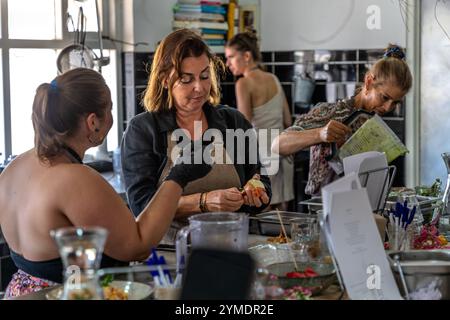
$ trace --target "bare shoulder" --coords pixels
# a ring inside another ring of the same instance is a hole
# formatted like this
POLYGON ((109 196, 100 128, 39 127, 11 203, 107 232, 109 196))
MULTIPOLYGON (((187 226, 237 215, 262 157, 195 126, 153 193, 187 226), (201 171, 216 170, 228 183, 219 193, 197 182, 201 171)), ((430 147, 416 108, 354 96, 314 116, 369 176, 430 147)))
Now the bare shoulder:
POLYGON ((104 187, 108 184, 101 175, 91 168, 87 166, 79 164, 60 164, 50 169, 47 176, 47 179, 52 179, 54 187, 59 188, 66 191, 69 189, 72 191, 77 189, 86 191, 91 190, 100 190, 98 189, 104 187))
POLYGON ((275 75, 269 72, 261 70, 257 70, 259 71, 254 72, 249 75, 248 79, 252 86, 267 88, 277 88, 277 80, 278 80, 275 75))
POLYGON ((250 87, 252 80, 250 78, 246 77, 240 77, 236 82, 236 88, 244 90, 248 89, 250 87))

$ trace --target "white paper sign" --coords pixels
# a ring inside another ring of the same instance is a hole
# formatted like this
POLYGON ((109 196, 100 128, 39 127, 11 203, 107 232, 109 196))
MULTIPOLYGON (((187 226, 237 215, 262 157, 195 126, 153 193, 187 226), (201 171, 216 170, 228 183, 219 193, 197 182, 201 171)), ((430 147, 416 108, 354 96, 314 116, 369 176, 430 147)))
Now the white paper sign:
POLYGON ((350 299, 357 300, 402 300, 392 272, 378 231, 373 216, 368 196, 365 189, 358 189, 341 192, 332 192, 331 197, 331 212, 328 218, 330 237, 333 244, 333 252, 339 267, 343 281, 350 299))

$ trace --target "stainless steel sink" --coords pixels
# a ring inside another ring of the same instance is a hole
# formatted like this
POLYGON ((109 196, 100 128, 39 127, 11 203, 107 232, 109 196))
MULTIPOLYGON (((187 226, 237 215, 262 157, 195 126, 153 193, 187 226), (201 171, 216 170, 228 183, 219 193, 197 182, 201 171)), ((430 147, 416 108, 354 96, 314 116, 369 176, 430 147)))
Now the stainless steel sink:
POLYGON ((405 295, 406 295, 401 278, 401 272, 403 274, 408 292, 410 295, 427 288, 439 291, 442 296, 441 299, 446 300, 450 300, 450 250, 410 250, 412 251, 394 252, 389 253, 388 257, 398 285, 405 295), (399 269, 400 265, 401 271, 399 269))

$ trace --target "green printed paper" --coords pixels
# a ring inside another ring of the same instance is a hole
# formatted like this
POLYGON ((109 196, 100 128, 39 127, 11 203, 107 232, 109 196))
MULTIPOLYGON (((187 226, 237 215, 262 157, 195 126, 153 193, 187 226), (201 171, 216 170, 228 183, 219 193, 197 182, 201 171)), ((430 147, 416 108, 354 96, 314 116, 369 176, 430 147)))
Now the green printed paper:
POLYGON ((370 151, 374 151, 385 152, 388 163, 389 163, 396 159, 396 158, 409 152, 407 148, 395 134, 379 116, 376 115, 365 122, 346 142, 339 150, 339 158, 342 160, 349 156, 370 151))

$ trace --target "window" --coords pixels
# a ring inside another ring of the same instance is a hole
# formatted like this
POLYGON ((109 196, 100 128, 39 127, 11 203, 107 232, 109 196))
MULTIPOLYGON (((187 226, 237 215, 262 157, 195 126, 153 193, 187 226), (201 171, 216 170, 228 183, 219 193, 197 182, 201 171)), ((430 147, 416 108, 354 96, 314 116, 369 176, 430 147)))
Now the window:
MULTIPOLYGON (((97 31, 97 16, 95 0, 2 0, 3 9, 0 13, 0 21, 7 19, 8 23, 1 34, 0 45, 0 68, 7 74, 0 78, 0 142, 0 163, 12 155, 18 155, 34 146, 34 133, 31 118, 33 101, 37 87, 42 83, 51 81, 57 74, 56 60, 62 49, 73 43, 76 35, 73 31, 80 27, 77 22, 81 6, 85 19, 86 45, 93 49, 99 55, 99 47, 97 31), (72 16, 73 23, 67 17, 72 16)), ((102 68, 102 73, 111 91, 113 103, 113 111, 114 125, 107 138, 108 150, 113 151, 119 144, 118 110, 119 106, 117 79, 117 51, 112 43, 105 42, 103 55, 110 57, 110 64, 102 68)), ((99 12, 103 15, 103 10, 108 13, 108 1, 99 1, 99 12)), ((96 154, 94 149, 91 153, 96 154)))
POLYGON ((50 82, 55 76, 57 72, 55 63, 57 55, 56 50, 48 49, 10 49, 10 83, 11 105, 11 121, 12 153, 16 155, 34 147, 34 133, 31 118, 33 101, 37 87, 44 82, 50 82))
POLYGON ((8 31, 10 39, 24 39, 49 40, 60 39, 62 35, 60 8, 61 2, 60 0, 10 0, 8 3, 8 31))
MULTIPOLYGON (((97 32, 97 27, 96 10, 95 1, 82 2, 74 0, 68 0, 67 21, 67 26, 69 31, 72 32, 76 30, 81 30, 80 9, 82 7, 82 12, 85 17, 85 32, 97 32)), ((98 9, 101 11, 101 2, 98 9)))

